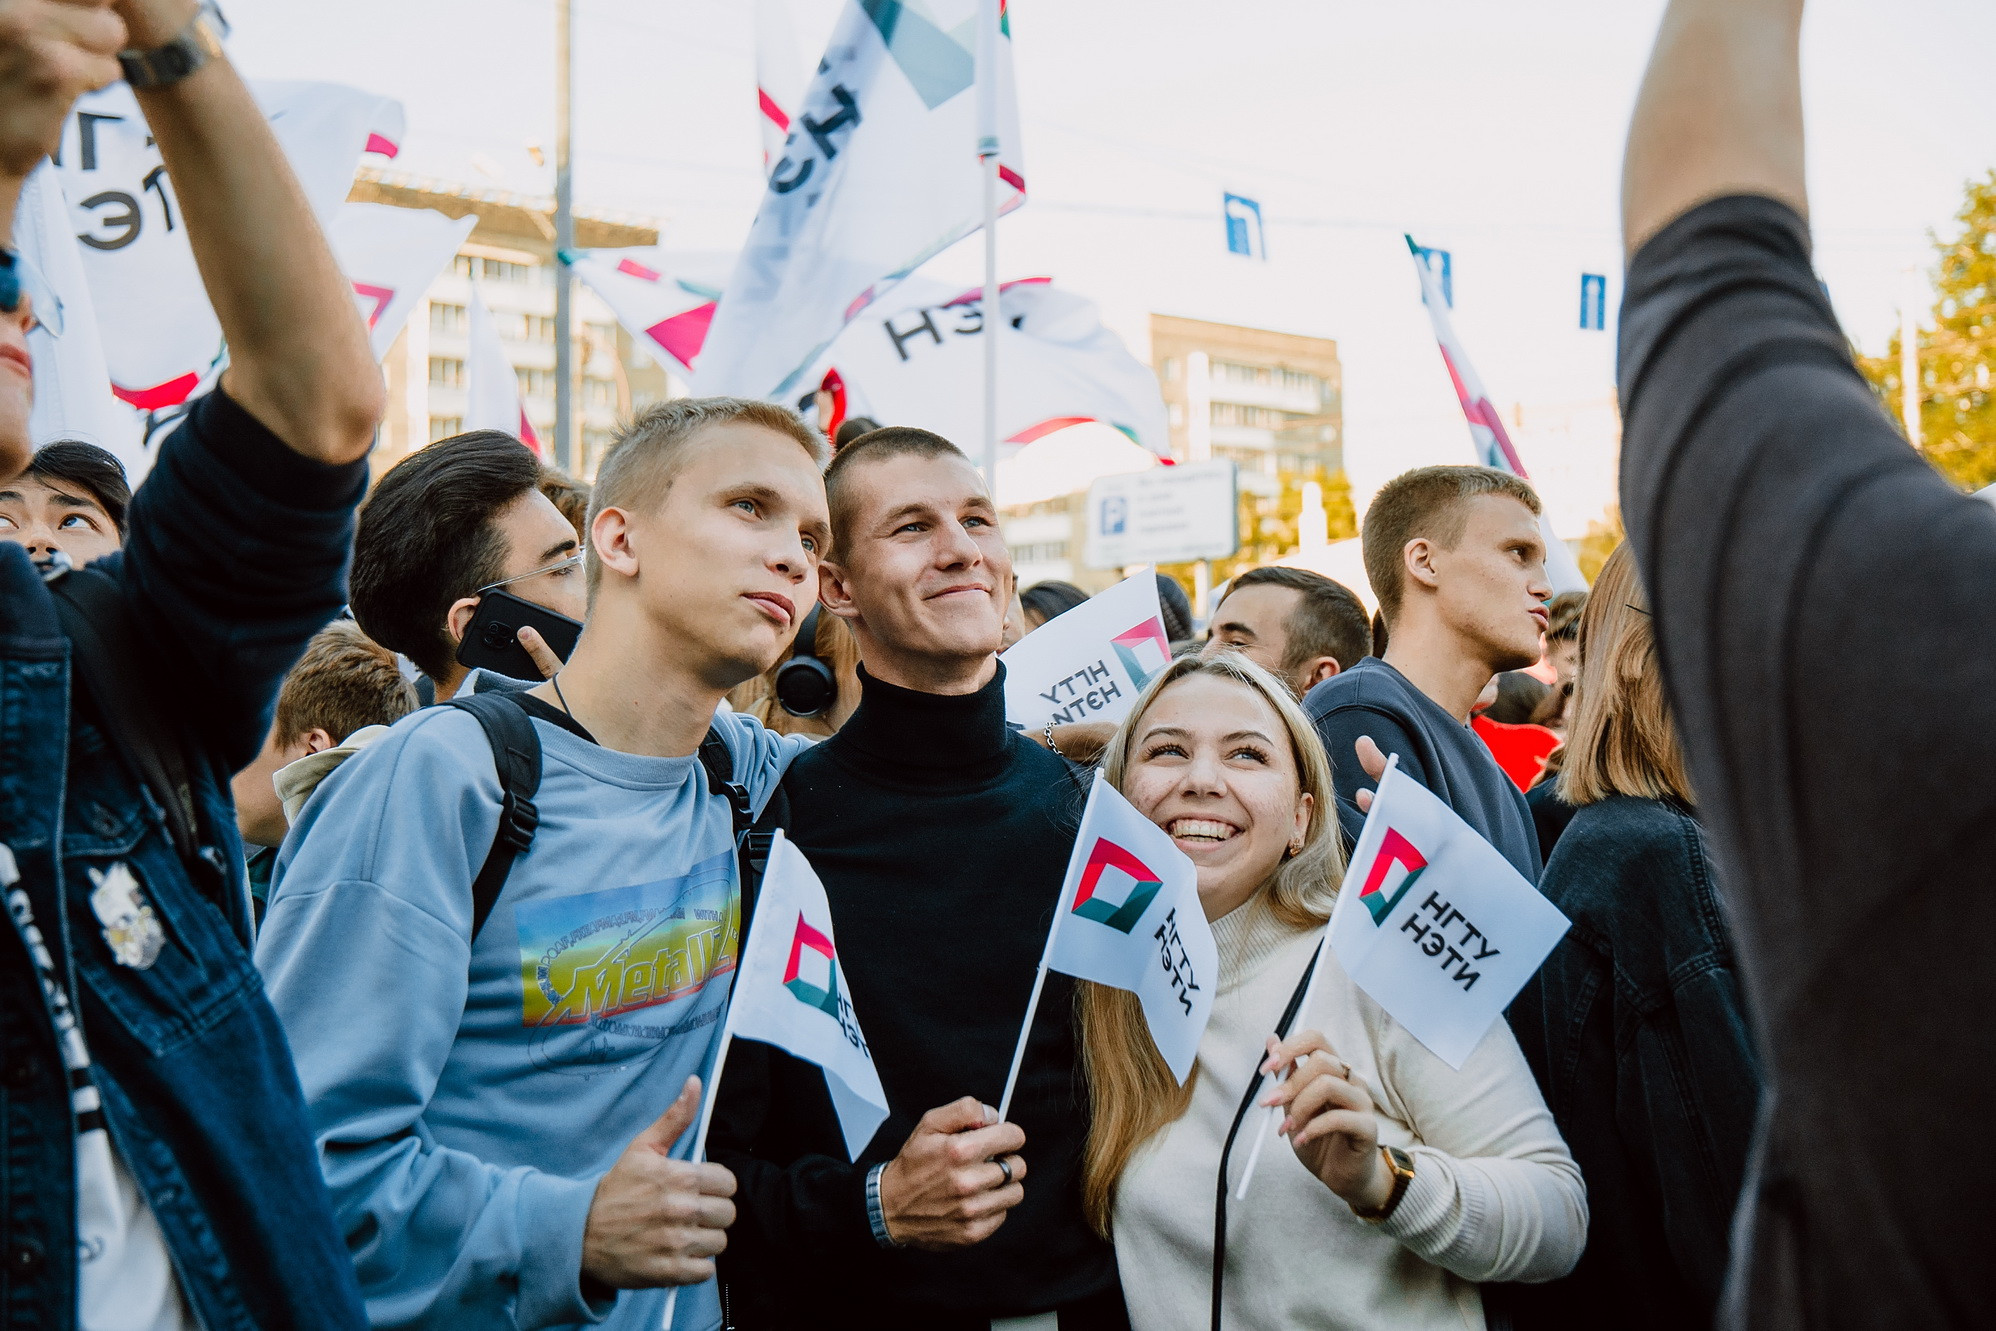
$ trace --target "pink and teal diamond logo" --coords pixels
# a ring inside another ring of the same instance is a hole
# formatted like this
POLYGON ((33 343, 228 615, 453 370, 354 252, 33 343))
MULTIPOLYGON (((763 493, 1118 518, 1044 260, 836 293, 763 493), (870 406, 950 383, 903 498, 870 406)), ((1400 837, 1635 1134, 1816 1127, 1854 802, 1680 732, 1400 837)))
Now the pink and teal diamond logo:
POLYGON ((838 967, 833 941, 810 925, 800 914, 797 921, 783 984, 797 999, 810 1007, 822 1010, 836 1019, 839 1015, 838 967))
POLYGON ((1397 830, 1388 826, 1360 892, 1359 899, 1368 909, 1376 924, 1383 925, 1387 917, 1429 865, 1419 850, 1397 830), (1397 868, 1401 874, 1396 880, 1392 872, 1397 868))
POLYGON ((1104 838, 1098 839, 1090 854, 1082 875, 1072 910, 1074 914, 1125 933, 1130 933, 1162 886, 1159 876, 1127 850, 1104 838))
POLYGON ((1113 638, 1112 643, 1119 658, 1140 689, 1171 662, 1171 648, 1160 619, 1155 616, 1113 638))

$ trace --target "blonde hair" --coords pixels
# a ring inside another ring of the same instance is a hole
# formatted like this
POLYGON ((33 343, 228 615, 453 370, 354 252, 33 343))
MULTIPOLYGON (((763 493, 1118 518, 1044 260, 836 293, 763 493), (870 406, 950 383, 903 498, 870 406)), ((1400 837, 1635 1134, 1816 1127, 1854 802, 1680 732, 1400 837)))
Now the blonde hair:
POLYGON ((1664 687, 1648 606, 1631 549, 1626 543, 1613 552, 1599 573, 1579 621, 1574 713, 1570 721, 1558 793, 1571 804, 1586 805, 1617 795, 1694 802, 1664 687))
POLYGON ((583 530, 589 590, 593 595, 601 579, 601 563, 587 534, 598 515, 608 507, 644 513, 658 508, 685 458, 685 445, 709 426, 739 422, 762 427, 795 440, 822 470, 829 455, 823 436, 788 407, 766 401, 725 397, 674 399, 647 406, 626 423, 603 459, 593 486, 583 530))
MULTIPOLYGON (((1077 1013, 1092 1112, 1083 1165, 1082 1190, 1084 1211, 1093 1228, 1107 1237, 1119 1179, 1139 1146, 1188 1110, 1196 1073, 1179 1086, 1152 1040, 1137 996, 1128 991, 1082 982, 1077 985, 1077 1013)), ((1232 652, 1212 658, 1178 658, 1150 683, 1103 753, 1102 766, 1106 779, 1120 790, 1124 787, 1136 734, 1147 712, 1166 688, 1193 675, 1212 675, 1250 689, 1270 705, 1287 729, 1301 793, 1313 799, 1302 849, 1279 865, 1259 891, 1278 919, 1299 929, 1322 925, 1329 918, 1345 868, 1330 761, 1315 730, 1286 685, 1259 665, 1232 652)))

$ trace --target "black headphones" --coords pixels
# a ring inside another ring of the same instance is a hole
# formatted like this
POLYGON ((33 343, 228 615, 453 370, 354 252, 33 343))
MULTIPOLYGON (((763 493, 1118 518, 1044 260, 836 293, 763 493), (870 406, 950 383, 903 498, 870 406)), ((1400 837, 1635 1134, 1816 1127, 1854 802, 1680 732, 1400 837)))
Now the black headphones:
POLYGON ((785 712, 798 717, 814 717, 822 714, 830 707, 837 695, 836 677, 830 665, 816 654, 816 637, 820 606, 814 603, 796 637, 791 657, 778 668, 774 683, 775 698, 785 712))

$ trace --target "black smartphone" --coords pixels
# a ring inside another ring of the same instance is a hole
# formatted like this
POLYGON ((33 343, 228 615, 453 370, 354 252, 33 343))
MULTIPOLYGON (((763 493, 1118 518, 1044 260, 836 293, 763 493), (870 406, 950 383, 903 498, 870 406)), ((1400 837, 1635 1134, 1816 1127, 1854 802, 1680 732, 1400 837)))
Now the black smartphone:
POLYGON ((573 650, 583 626, 581 622, 497 589, 482 596, 455 655, 459 664, 537 683, 545 678, 525 648, 518 642, 517 631, 523 627, 534 627, 559 658, 565 662, 573 650))

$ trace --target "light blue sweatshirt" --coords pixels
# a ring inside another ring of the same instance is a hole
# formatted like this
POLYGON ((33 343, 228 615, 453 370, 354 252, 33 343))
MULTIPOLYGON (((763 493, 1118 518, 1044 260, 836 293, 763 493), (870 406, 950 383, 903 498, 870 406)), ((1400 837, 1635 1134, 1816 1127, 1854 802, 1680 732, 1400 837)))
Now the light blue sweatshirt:
MULTIPOLYGON (((586 1298, 580 1282, 581 1242, 595 1187, 629 1142, 671 1104, 689 1073, 707 1078, 736 964, 739 899, 728 802, 710 792, 698 758, 647 758, 606 749, 537 719, 544 755, 537 832, 472 946, 470 884, 497 831, 501 790, 486 738, 473 716, 441 706, 414 713, 327 778, 306 806, 282 849, 255 958, 292 1046, 334 1202, 375 1327, 544 1329, 599 1321, 619 1331, 656 1331, 664 1314, 665 1290, 626 1291, 614 1299, 586 1298)), ((725 712, 715 719, 758 811, 806 739, 776 736, 747 717, 725 712)), ((713 1282, 681 1293, 673 1331, 707 1331, 721 1320, 713 1282)))

